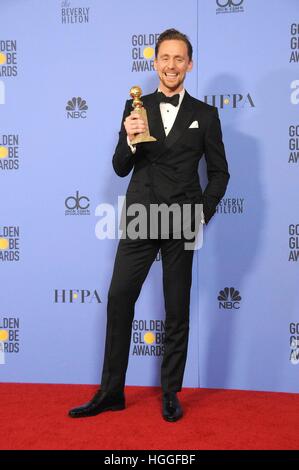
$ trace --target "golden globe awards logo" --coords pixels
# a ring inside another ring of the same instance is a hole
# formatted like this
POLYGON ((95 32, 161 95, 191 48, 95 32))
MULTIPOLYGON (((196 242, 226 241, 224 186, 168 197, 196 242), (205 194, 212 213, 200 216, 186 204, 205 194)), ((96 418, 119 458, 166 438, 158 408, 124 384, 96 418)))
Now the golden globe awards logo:
POLYGON ((290 346, 290 360, 291 364, 295 365, 299 364, 299 323, 297 323, 292 322, 289 326, 290 338, 289 342, 290 346))
POLYGON ((0 262, 10 262, 19 261, 20 257, 20 233, 19 226, 0 226, 0 262))
POLYGON ((97 290, 77 289, 54 289, 54 303, 59 303, 66 304, 64 303, 73 304, 102 303, 102 302, 98 293, 97 290))
POLYGON ((19 136, 16 134, 0 134, 0 170, 19 170, 19 136))
POLYGON ((216 10, 216 14, 225 13, 242 13, 244 12, 244 8, 243 3, 244 5, 244 0, 216 0, 216 4, 217 6, 216 10))
POLYGON ((83 6, 78 6, 77 2, 75 3, 68 0, 63 0, 61 4, 61 20, 62 24, 73 24, 88 23, 89 21, 90 8, 83 4, 80 4, 83 6))
POLYGON ((6 77, 4 78, 16 77, 18 73, 17 62, 17 40, 0 40, 0 78, 6 77))
POLYGON ((290 34, 290 48, 291 50, 289 59, 289 63, 298 63, 299 61, 299 24, 293 23, 292 25, 291 23, 290 34))
POLYGON ((288 261, 297 262, 299 259, 299 224, 290 224, 289 227, 289 254, 288 261))
POLYGON ((19 353, 20 347, 20 336, 19 338, 20 330, 20 322, 19 318, 13 317, 0 317, 0 365, 6 364, 6 354, 19 353))
POLYGON ((289 128, 289 154, 288 163, 298 163, 299 161, 299 125, 290 125, 289 128))
POLYGON ((244 210, 244 198, 222 198, 218 205, 216 209, 216 212, 222 214, 232 214, 234 215, 239 214, 243 214, 244 210))
POLYGON ((254 108, 255 106, 254 102, 250 93, 243 94, 239 93, 233 93, 229 94, 221 94, 205 95, 203 99, 205 103, 215 106, 222 109, 250 108, 254 108))
POLYGON ((162 356, 164 353, 165 329, 165 322, 161 320, 133 320, 132 331, 132 355, 137 356, 162 356))
POLYGON ((133 34, 131 40, 131 47, 132 45, 131 53, 132 61, 131 72, 143 72, 154 71, 155 46, 159 36, 159 34, 155 33, 151 33, 149 34, 133 34))

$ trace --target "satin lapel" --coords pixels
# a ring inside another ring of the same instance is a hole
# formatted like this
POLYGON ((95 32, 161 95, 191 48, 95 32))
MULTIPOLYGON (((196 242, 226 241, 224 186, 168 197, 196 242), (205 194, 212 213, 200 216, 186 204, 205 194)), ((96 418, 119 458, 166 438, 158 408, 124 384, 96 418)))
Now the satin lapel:
POLYGON ((164 146, 168 149, 175 144, 175 143, 186 130, 192 122, 192 116, 195 111, 192 100, 191 96, 185 90, 185 94, 179 110, 174 123, 169 133, 164 141, 164 146))
POLYGON ((153 94, 150 101, 144 106, 147 112, 150 135, 156 138, 159 143, 164 143, 166 137, 163 125, 159 104, 156 99, 155 94, 153 94))

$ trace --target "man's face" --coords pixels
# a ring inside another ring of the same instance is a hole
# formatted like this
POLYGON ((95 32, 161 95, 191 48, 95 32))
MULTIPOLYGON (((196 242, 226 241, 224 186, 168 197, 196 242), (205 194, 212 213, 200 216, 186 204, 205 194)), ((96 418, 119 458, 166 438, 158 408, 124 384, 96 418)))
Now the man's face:
POLYGON ((188 72, 192 69, 193 64, 192 60, 189 59, 187 46, 185 42, 181 40, 171 39, 173 40, 166 40, 162 42, 159 48, 158 54, 154 62, 154 67, 157 72, 160 79, 160 89, 165 93, 172 93, 181 91, 186 74, 188 72))

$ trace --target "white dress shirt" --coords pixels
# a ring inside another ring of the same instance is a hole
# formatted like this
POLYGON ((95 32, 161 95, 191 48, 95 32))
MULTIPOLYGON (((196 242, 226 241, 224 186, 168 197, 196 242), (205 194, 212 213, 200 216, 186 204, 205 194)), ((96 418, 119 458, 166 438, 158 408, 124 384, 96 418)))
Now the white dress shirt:
MULTIPOLYGON (((173 106, 172 104, 168 103, 160 103, 160 110, 163 124, 166 136, 168 135, 174 123, 180 107, 182 101, 185 93, 185 89, 183 89, 179 94, 179 102, 177 106, 173 106)), ((158 93, 162 90, 158 89, 158 93)))
MULTIPOLYGON (((163 125, 166 136, 168 135, 173 125, 179 110, 182 101, 185 93, 185 89, 183 89, 179 94, 179 102, 177 106, 175 106, 169 103, 163 103, 163 102, 159 104, 163 125)), ((136 151, 136 146, 130 144, 129 138, 127 136, 127 140, 129 147, 130 147, 132 152, 135 153, 136 151)), ((162 90, 158 89, 158 93, 162 90)))
MULTIPOLYGON (((173 104, 163 102, 159 104, 164 130, 167 137, 174 123, 178 113, 181 104, 185 93, 185 88, 179 94, 179 102, 177 106, 171 105, 173 104)), ((129 137, 127 137, 127 142, 133 154, 135 154, 136 150, 136 145, 132 145, 130 142, 129 137)), ((201 223, 205 223, 204 219, 204 215, 202 211, 201 216, 201 223)), ((158 89, 158 93, 162 90, 158 89)))

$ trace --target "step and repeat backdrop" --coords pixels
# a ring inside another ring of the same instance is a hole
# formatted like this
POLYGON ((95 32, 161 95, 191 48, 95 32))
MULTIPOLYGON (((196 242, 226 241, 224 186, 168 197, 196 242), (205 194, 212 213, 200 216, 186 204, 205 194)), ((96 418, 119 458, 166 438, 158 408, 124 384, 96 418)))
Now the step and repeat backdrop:
MULTIPOLYGON (((190 339, 184 386, 299 392, 299 206, 298 187, 299 163, 299 0, 185 0, 141 1, 135 0, 0 0, 0 370, 0 380, 4 382, 60 383, 98 383, 101 375, 105 338, 107 297, 118 240, 118 210, 130 178, 119 178, 112 169, 112 157, 117 140, 123 111, 131 86, 140 85, 145 95, 156 89, 158 81, 153 65, 155 43, 162 30, 173 27, 187 34, 194 47, 194 68, 186 80, 186 89, 196 98, 218 107, 231 177, 227 191, 209 225, 205 227, 202 248, 195 252, 192 283, 190 339), (103 236, 103 218, 108 211, 115 211, 115 226, 103 236)), ((127 381, 128 385, 159 385, 165 324, 161 261, 158 254, 136 305, 127 381)), ((203 158, 198 169, 206 185, 205 162, 203 158)))

